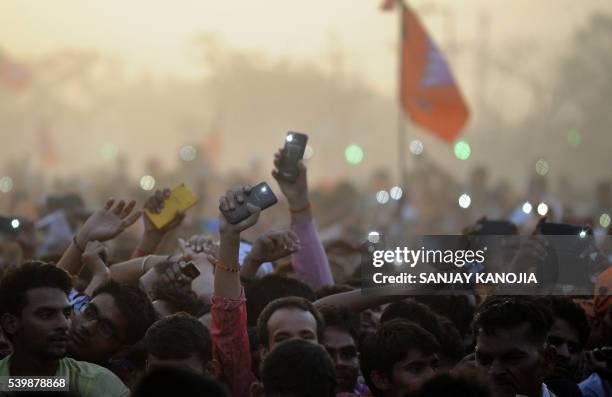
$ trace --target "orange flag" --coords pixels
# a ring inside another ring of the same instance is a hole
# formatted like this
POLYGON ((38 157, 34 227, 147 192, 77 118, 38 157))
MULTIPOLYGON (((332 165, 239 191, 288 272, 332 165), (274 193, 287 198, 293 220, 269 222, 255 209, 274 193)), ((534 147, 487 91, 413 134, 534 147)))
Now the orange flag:
MULTIPOLYGON (((413 122, 435 134, 449 143, 455 141, 459 133, 464 126, 469 116, 469 110, 455 81, 451 71, 445 59, 414 13, 400 1, 402 16, 402 46, 400 99, 402 106, 413 122)), ((389 1, 382 4, 385 9, 389 9, 389 1)))

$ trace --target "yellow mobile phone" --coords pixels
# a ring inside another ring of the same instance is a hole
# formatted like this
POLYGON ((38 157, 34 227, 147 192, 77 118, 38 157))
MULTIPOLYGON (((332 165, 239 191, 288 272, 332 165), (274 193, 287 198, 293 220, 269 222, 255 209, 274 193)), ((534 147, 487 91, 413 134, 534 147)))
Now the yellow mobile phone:
POLYGON ((144 211, 156 228, 160 229, 172 221, 175 217, 177 211, 185 211, 194 206, 197 202, 197 197, 183 184, 181 184, 172 189, 169 197, 165 199, 163 211, 157 214, 145 209, 144 211))

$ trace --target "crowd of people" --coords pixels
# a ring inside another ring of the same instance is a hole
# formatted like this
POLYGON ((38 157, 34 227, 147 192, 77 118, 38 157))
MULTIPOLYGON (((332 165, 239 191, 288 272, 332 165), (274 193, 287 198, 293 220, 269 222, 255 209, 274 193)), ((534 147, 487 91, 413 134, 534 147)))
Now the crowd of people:
MULTIPOLYGON (((289 212, 267 211, 247 203, 248 218, 232 225, 224 215, 244 205, 253 190, 247 185, 230 189, 219 198, 218 233, 176 236, 189 215, 180 211, 160 230, 133 200, 109 199, 101 209, 78 215, 69 245, 56 257, 38 254, 37 243, 23 218, 16 232, 2 234, 2 260, 0 264, 0 386, 0 394, 6 393, 9 378, 63 376, 69 384, 65 396, 138 396, 167 395, 256 397, 443 396, 487 397, 612 396, 612 272, 605 247, 599 247, 599 265, 592 296, 488 296, 481 291, 452 295, 362 295, 359 266, 349 266, 361 254, 362 245, 337 242, 324 245, 312 209, 323 200, 310 197, 305 162, 300 162, 297 180, 287 181, 278 175, 282 150, 274 156, 274 175, 289 212), (128 258, 109 250, 110 243, 140 220, 143 232, 128 258), (264 229, 262 225, 289 223, 287 229, 264 229), (12 245, 21 252, 17 255, 6 254, 12 245), (266 217, 285 218, 259 222, 266 217)), ((537 250, 537 235, 523 247, 518 247, 513 259, 536 262, 546 255, 537 250)), ((170 189, 157 190, 143 205, 151 213, 162 213, 170 189)))

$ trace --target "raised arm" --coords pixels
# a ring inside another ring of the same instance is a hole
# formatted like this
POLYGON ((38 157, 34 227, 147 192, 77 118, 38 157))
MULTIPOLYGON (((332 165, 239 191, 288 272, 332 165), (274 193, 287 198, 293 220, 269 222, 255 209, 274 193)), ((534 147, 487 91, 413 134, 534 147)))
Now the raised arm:
MULTIPOLYGON (((251 214, 249 218, 235 225, 229 224, 223 215, 219 214, 220 234, 220 244, 218 260, 215 265, 213 302, 211 310, 211 333, 216 357, 222 368, 224 381, 235 396, 248 396, 250 385, 255 379, 251 371, 251 358, 247 328, 246 305, 243 289, 240 282, 238 258, 239 254, 240 232, 250 227, 256 223, 259 217, 260 209, 249 204, 248 209, 251 214)), ((236 208, 236 204, 245 202, 245 194, 250 193, 250 188, 246 187, 237 191, 230 191, 220 199, 220 209, 231 211, 236 208)), ((216 259, 210 255, 209 260, 214 263, 216 259)))
POLYGON ((86 296, 91 296, 96 289, 110 279, 110 271, 106 264, 106 261, 108 257, 108 252, 105 246, 101 243, 97 241, 89 241, 82 256, 82 260, 84 267, 88 268, 92 275, 91 281, 90 282, 84 291, 86 296))
POLYGON ((98 241, 102 242, 114 238, 135 222, 141 214, 140 211, 134 211, 135 201, 131 201, 126 205, 123 200, 119 201, 116 205, 114 199, 109 199, 106 203, 105 207, 93 213, 87 220, 74 237, 72 242, 61 258, 57 265, 73 275, 77 275, 82 267, 81 258, 86 246, 89 241, 98 241))
POLYGON ((318 235, 309 200, 307 178, 307 169, 301 160, 298 165, 299 171, 297 179, 292 183, 281 178, 278 170, 282 154, 282 148, 275 154, 274 163, 275 168, 272 174, 277 181, 281 190, 287 199, 289 204, 291 215, 291 229, 297 236, 301 244, 301 249, 292 255, 292 266, 300 278, 314 290, 334 283, 327 257, 318 235))

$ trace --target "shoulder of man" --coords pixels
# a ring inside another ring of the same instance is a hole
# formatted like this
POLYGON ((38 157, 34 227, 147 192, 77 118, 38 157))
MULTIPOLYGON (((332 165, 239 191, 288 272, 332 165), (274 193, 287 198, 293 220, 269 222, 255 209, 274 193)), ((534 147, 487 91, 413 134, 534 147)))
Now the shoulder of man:
POLYGON ((129 395, 129 390, 117 376, 109 370, 99 365, 66 357, 61 360, 60 375, 67 375, 75 378, 69 380, 71 385, 75 385, 83 396, 88 396, 95 397, 100 396, 121 397, 129 395))

